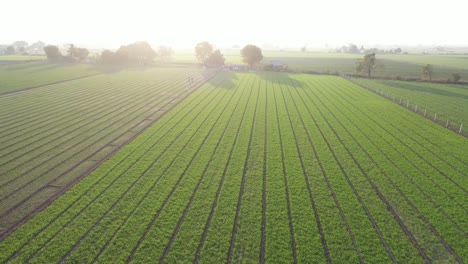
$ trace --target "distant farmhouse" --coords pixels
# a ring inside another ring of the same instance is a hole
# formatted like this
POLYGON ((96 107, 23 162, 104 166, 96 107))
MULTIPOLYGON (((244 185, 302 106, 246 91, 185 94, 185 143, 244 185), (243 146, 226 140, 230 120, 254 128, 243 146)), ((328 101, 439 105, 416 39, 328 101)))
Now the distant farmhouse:
POLYGON ((248 70, 248 67, 246 65, 240 64, 227 64, 223 66, 223 69, 227 70, 236 71, 244 71, 248 70))

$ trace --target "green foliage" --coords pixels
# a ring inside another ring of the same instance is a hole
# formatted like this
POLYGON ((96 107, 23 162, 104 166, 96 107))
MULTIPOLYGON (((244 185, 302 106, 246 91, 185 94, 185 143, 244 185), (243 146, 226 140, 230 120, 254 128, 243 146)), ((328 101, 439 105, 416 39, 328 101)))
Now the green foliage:
POLYGON ((174 50, 173 52, 172 48, 164 46, 159 46, 157 52, 157 56, 163 61, 167 61, 171 59, 174 53, 174 50))
POLYGON ((61 58, 62 56, 58 47, 54 45, 48 45, 43 48, 46 55, 49 60, 57 60, 61 58))
POLYGON ((242 61, 248 64, 250 68, 251 67, 257 63, 258 63, 263 60, 262 50, 258 47, 254 45, 249 44, 242 48, 240 52, 241 53, 242 61))
MULTIPOLYGON (((162 114, 191 93, 210 71, 203 71, 196 69, 166 68, 144 68, 139 67, 107 74, 102 74, 46 86, 17 93, 0 96, 0 102, 2 130, 0 134, 1 143, 0 156, 0 195, 2 199, 0 206, 0 227, 5 230, 47 200, 54 192, 62 190, 61 186, 65 186, 101 161, 109 154, 151 124, 150 119, 157 120, 162 114), (188 85, 186 81, 189 76, 193 79, 193 84, 188 85), (23 209, 16 210, 16 206, 23 209)), ((30 70, 47 74, 51 81, 55 74, 61 76, 74 71, 82 74, 88 65, 80 64, 63 64, 59 65, 43 64, 44 68, 38 67, 30 70), (46 67, 57 67, 54 72, 46 67)), ((14 72, 19 69, 10 68, 6 71, 14 72)))
POLYGON ((378 61, 377 61, 375 53, 371 53, 364 56, 364 58, 359 60, 358 61, 356 64, 356 71, 359 73, 365 73, 369 79, 370 78, 372 73, 379 65, 378 61))
MULTIPOLYGON (((0 262, 62 262, 79 263, 88 262, 119 263, 131 260, 136 263, 159 262, 181 263, 262 262, 287 263, 329 262, 342 263, 388 263, 461 262, 468 257, 468 245, 463 233, 465 222, 467 151, 466 139, 358 86, 338 77, 263 73, 237 73, 223 72, 200 88, 138 137, 52 204, 0 243, 0 262)), ((112 87, 113 95, 118 96, 123 91, 112 87)), ((118 86, 128 92, 128 82, 118 86)), ((124 96, 123 104, 133 101, 124 96)))
POLYGON ((30 87, 38 86, 71 79, 97 74, 105 70, 91 65, 75 64, 60 64, 50 63, 32 62, 23 64, 3 66, 0 67, 0 94, 30 87))
POLYGON ((434 70, 432 65, 431 64, 427 64, 422 67, 422 79, 430 80, 431 81, 434 74, 434 70))
POLYGON ((461 77, 462 76, 458 73, 454 73, 453 72, 452 77, 454 83, 458 83, 460 81, 461 77))
POLYGON ((209 43, 205 41, 206 42, 201 42, 196 45, 195 50, 196 57, 199 63, 205 65, 210 56, 213 54, 213 46, 209 43))
POLYGON ((224 54, 221 54, 219 50, 217 50, 209 56, 205 63, 206 66, 211 67, 218 67, 224 65, 225 59, 223 55, 224 54))
POLYGON ((419 113, 426 112, 426 116, 433 118, 436 113, 437 118, 444 121, 449 120, 449 126, 457 128, 462 124, 468 123, 468 113, 467 109, 468 103, 468 86, 464 85, 442 84, 423 82, 409 82, 401 81, 375 80, 357 79, 359 83, 364 85, 373 91, 377 90, 379 93, 383 93, 387 95, 398 102, 402 97, 402 104, 406 105, 409 100, 410 106, 413 111, 417 104, 419 113))
POLYGON ((199 62, 203 65, 207 67, 218 67, 224 65, 225 59, 223 54, 221 54, 220 50, 215 50, 213 53, 213 47, 210 43, 206 42, 200 42, 202 43, 198 43, 195 49, 196 56, 199 62))
POLYGON ((104 50, 101 54, 100 61, 105 64, 134 64, 147 65, 153 62, 157 54, 147 42, 138 42, 125 46, 121 46, 115 53, 108 50, 104 50))
POLYGON ((7 55, 10 55, 15 54, 15 50, 14 46, 11 46, 11 45, 7 47, 5 51, 6 56, 7 55))
POLYGON ((74 61, 76 60, 81 62, 82 61, 88 57, 89 53, 89 51, 85 48, 81 48, 77 47, 73 44, 70 44, 68 50, 67 50, 70 61, 74 61))

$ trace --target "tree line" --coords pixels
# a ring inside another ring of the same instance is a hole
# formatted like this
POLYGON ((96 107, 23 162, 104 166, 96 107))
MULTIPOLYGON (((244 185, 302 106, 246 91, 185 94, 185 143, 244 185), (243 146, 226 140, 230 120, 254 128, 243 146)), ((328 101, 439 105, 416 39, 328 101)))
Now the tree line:
POLYGON ((30 44, 28 42, 21 40, 14 42, 10 44, 0 44, 0 55, 35 55, 41 53, 43 49, 46 45, 44 42, 40 41, 35 42, 30 44))
MULTIPOLYGON (((223 54, 221 54, 220 50, 214 50, 213 45, 208 42, 204 41, 197 44, 195 50, 196 57, 199 63, 206 67, 219 67, 224 65, 225 59, 223 54)), ((249 44, 240 49, 240 53, 243 62, 247 64, 250 67, 252 67, 261 61, 262 61, 263 57, 261 48, 251 44, 249 44)))
POLYGON ((68 46, 67 53, 64 57, 64 54, 63 56, 58 46, 52 45, 48 45, 43 48, 44 51, 48 59, 51 61, 60 62, 58 61, 71 62, 82 62, 86 60, 86 59, 90 53, 88 49, 78 47, 73 44, 69 44, 68 46))
POLYGON ((360 48, 355 44, 352 43, 347 46, 343 46, 336 49, 335 50, 336 53, 360 54, 373 54, 371 53, 378 54, 399 54, 403 53, 406 54, 401 48, 391 49, 386 50, 382 49, 372 48, 365 48, 362 44, 360 48))

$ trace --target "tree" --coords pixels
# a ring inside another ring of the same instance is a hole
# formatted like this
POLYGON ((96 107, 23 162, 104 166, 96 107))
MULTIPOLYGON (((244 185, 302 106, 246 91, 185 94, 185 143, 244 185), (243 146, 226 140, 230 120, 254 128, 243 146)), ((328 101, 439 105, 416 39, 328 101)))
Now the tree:
POLYGON ((393 51, 397 54, 399 54, 403 51, 402 50, 401 48, 397 48, 393 51))
POLYGON ((170 60, 174 52, 173 52, 172 48, 163 46, 160 46, 157 51, 158 56, 164 61, 170 60))
POLYGON ((50 59, 55 60, 53 59, 58 59, 62 57, 62 55, 59 50, 57 46, 51 45, 49 45, 43 48, 45 53, 46 53, 47 58, 50 59))
POLYGON ((154 50, 149 44, 149 43, 142 41, 138 42, 136 42, 127 46, 127 47, 129 54, 128 53, 130 62, 135 62, 141 64, 146 64, 151 63, 155 59, 157 54, 154 50))
POLYGON ((30 49, 34 51, 44 50, 42 49, 46 46, 44 42, 40 41, 33 43, 29 46, 29 50, 30 49))
POLYGON ((223 55, 224 54, 221 54, 220 50, 216 50, 213 54, 212 53, 208 59, 207 58, 206 65, 209 67, 218 67, 224 65, 225 59, 223 55))
POLYGON ((133 63, 144 64, 151 63, 155 58, 157 54, 147 42, 136 42, 126 46, 122 46, 117 50, 116 55, 117 56, 116 60, 121 63, 133 63))
POLYGON ((262 50, 258 47, 254 45, 248 44, 250 45, 246 45, 241 51, 241 55, 243 59, 243 62, 247 63, 249 66, 250 67, 259 62, 263 59, 262 50))
POLYGON ((371 74, 379 65, 378 61, 377 61, 375 53, 371 53, 364 56, 363 59, 358 60, 356 67, 356 71, 359 73, 361 73, 362 72, 367 74, 368 78, 372 77, 371 76, 371 74))
POLYGON ((454 73, 452 74, 453 80, 454 83, 458 83, 460 81, 461 77, 462 76, 458 73, 454 73))
POLYGON ((68 55, 71 59, 75 57, 76 56, 75 52, 76 54, 77 46, 76 48, 74 44, 69 44, 69 47, 67 51, 68 55))
POLYGON ((151 63, 155 58, 157 54, 147 42, 136 42, 126 46, 121 46, 115 53, 108 50, 104 50, 101 54, 100 59, 102 63, 107 64, 112 64, 133 63, 144 64, 151 63))
POLYGON ((89 54, 89 53, 88 49, 84 48, 75 48, 74 55, 80 60, 78 61, 83 61, 89 54))
POLYGON ((195 50, 197 59, 201 64, 206 65, 206 63, 209 57, 212 55, 213 51, 213 46, 209 43, 205 41, 206 42, 201 42, 196 45, 195 50))
POLYGON ((5 51, 6 56, 7 55, 10 55, 15 54, 15 49, 14 47, 10 45, 10 46, 7 47, 5 51))
POLYGON ((422 67, 422 75, 423 79, 427 79, 431 81, 433 76, 433 66, 429 64, 428 64, 422 67))
POLYGON ((12 44, 16 49, 21 49, 22 47, 24 51, 24 48, 29 44, 25 41, 16 41, 12 44))
POLYGON ((108 50, 103 50, 100 57, 101 62, 105 64, 113 64, 117 62, 116 54, 115 53, 108 50))
POLYGON ((306 52, 307 48, 308 47, 304 46, 302 47, 301 47, 300 51, 302 52, 306 52))
POLYGON ((360 52, 360 51, 357 46, 357 45, 351 43, 350 45, 349 43, 348 52, 354 54, 359 54, 360 52))

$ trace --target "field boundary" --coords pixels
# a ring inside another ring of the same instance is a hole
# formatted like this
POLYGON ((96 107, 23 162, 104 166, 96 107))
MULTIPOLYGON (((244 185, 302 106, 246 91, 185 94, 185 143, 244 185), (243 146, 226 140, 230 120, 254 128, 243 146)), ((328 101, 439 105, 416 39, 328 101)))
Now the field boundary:
POLYGON ((0 96, 12 94, 14 94, 31 90, 47 86, 52 85, 63 83, 76 80, 82 79, 95 76, 101 75, 104 73, 96 73, 98 74, 93 74, 79 77, 63 80, 45 84, 23 88, 11 91, 0 93, 0 96))
MULTIPOLYGON (((159 116, 150 122, 146 125, 139 131, 119 145, 116 145, 114 149, 108 154, 101 159, 95 162, 95 164, 90 167, 76 177, 59 191, 54 194, 25 216, 14 224, 5 230, 0 232, 0 242, 4 239, 10 234, 25 223, 35 215, 46 208, 54 201, 66 192, 106 161, 140 135, 182 102, 190 95, 197 90, 214 77, 216 76, 217 72, 213 72, 213 73, 207 76, 196 86, 188 93, 181 97, 177 103, 173 103, 174 99, 170 100, 166 105, 170 105, 170 107, 159 116)), ((58 82, 59 83, 94 76, 99 74, 87 76, 58 82)), ((38 87, 30 88, 31 89, 38 88, 43 86, 52 85, 48 84, 46 85, 42 85, 38 87)), ((141 123, 146 121, 144 119, 141 123)))
POLYGON ((425 115, 425 113, 423 112, 418 111, 417 108, 414 110, 411 109, 404 104, 394 100, 395 99, 383 93, 378 92, 378 91, 367 86, 355 80, 350 76, 346 75, 340 75, 340 77, 352 83, 357 85, 362 88, 369 91, 398 105, 426 119, 453 132, 466 138, 468 138, 468 132, 463 131, 463 128, 461 132, 459 127, 451 127, 449 123, 448 125, 446 122, 439 120, 435 119, 431 116, 425 115))

